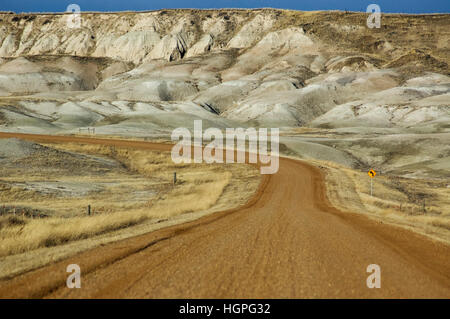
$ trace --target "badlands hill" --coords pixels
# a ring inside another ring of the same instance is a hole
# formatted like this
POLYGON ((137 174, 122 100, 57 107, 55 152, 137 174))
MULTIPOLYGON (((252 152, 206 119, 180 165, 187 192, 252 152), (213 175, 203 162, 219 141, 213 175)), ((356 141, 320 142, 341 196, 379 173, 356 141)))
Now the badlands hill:
POLYGON ((194 119, 203 118, 205 127, 255 126, 280 127, 285 135, 283 142, 287 147, 301 156, 330 160, 352 167, 379 166, 384 170, 406 175, 422 174, 437 177, 449 175, 450 137, 450 14, 422 15, 383 14, 380 29, 366 27, 367 14, 350 12, 305 12, 269 9, 251 10, 224 9, 220 10, 163 10, 151 12, 97 13, 81 13, 81 28, 69 28, 67 14, 0 14, 0 130, 47 133, 76 133, 81 128, 96 126, 96 134, 147 136, 167 136, 175 126, 192 127, 194 119))

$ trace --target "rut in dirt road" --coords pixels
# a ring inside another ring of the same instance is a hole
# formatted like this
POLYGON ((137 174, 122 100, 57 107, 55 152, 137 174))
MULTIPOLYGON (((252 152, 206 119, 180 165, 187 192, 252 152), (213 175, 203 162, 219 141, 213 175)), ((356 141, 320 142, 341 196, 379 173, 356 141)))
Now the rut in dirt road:
MULTIPOLYGON (((281 158, 279 173, 265 177, 253 199, 243 207, 210 215, 189 223, 173 226, 140 236, 99 247, 70 258, 0 283, 0 296, 16 298, 32 297, 47 298, 267 298, 385 297, 450 298, 450 250, 448 246, 407 230, 373 221, 362 215, 341 212, 332 207, 326 199, 324 178, 319 169, 300 161, 281 158), (72 262, 81 266, 82 289, 70 289, 66 288, 66 266, 72 262), (369 289, 366 284, 367 268, 371 263, 381 266, 381 288, 369 289)), ((79 142, 132 147, 166 151, 170 149, 170 145, 121 140, 105 140, 74 137, 27 135, 13 135, 39 142, 79 142)))

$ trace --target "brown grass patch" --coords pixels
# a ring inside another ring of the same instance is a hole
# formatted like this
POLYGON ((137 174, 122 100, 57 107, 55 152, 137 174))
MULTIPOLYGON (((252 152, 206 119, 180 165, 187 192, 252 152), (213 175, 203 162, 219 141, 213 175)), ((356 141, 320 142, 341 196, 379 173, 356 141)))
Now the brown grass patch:
POLYGON ((367 214, 373 218, 380 219, 386 222, 405 227, 445 242, 450 243, 450 189, 441 181, 419 179, 403 178, 392 176, 385 176, 378 174, 373 180, 373 196, 370 196, 370 180, 367 173, 347 168, 331 162, 313 161, 317 165, 321 167, 326 176, 328 198, 333 205, 341 210, 367 214))
MULTIPOLYGON (((119 161, 129 170, 165 185, 164 190, 155 198, 140 206, 122 207, 116 207, 114 212, 96 214, 92 216, 78 216, 70 218, 56 217, 41 219, 28 219, 24 224, 12 222, 6 223, 0 230, 0 256, 5 256, 23 253, 43 247, 50 247, 81 239, 88 238, 139 224, 152 219, 167 219, 182 214, 209 209, 217 204, 223 205, 219 200, 227 189, 235 195, 239 192, 250 196, 256 188, 259 180, 257 170, 244 164, 231 164, 227 165, 211 164, 174 164, 171 160, 169 153, 88 145, 66 144, 60 144, 51 146, 68 151, 106 155, 119 161), (245 184, 237 185, 249 177, 252 182, 252 188, 246 190, 245 184), (175 170, 179 178, 177 185, 172 185, 172 175, 175 170)), ((238 200, 233 203, 230 199, 231 195, 227 194, 228 206, 236 206, 243 203, 238 200)), ((84 206, 93 200, 88 199, 77 199, 78 203, 84 206)), ((235 196, 244 201, 246 197, 235 196)), ((46 201, 51 206, 51 199, 46 201)))

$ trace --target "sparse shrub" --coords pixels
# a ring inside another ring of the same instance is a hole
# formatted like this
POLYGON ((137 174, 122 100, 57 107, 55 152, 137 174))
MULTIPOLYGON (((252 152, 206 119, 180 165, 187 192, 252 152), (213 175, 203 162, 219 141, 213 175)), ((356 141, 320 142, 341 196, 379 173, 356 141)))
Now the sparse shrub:
POLYGON ((26 221, 22 218, 21 218, 14 216, 6 216, 1 219, 0 220, 0 229, 2 229, 8 227, 18 226, 25 225, 26 223, 26 221))

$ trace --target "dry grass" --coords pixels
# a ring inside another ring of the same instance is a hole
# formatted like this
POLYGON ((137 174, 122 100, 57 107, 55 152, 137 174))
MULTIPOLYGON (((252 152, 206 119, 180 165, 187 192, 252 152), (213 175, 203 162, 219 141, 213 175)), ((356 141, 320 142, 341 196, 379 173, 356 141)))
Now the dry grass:
MULTIPOLYGON (((15 218, 20 222, 14 223, 3 223, 4 227, 0 228, 0 256, 7 256, 31 251, 43 247, 51 247, 73 241, 88 238, 139 224, 152 219, 169 218, 182 214, 209 209, 217 203, 227 188, 244 193, 245 189, 231 184, 232 180, 241 181, 239 177, 248 176, 248 165, 233 164, 224 166, 204 164, 173 164, 170 158, 170 153, 164 153, 89 145, 63 144, 51 146, 66 150, 110 156, 120 161, 129 170, 165 185, 162 192, 155 198, 140 206, 121 208, 115 206, 115 212, 96 214, 92 216, 79 216, 70 218, 54 217, 42 219, 29 219, 15 218), (177 171, 179 182, 174 186, 171 182, 173 171, 177 171)), ((253 188, 246 192, 250 194, 256 189, 257 183, 253 183, 253 188)), ((84 199, 77 199, 82 205, 86 205, 88 201, 84 199)), ((255 168, 251 175, 256 180, 257 172, 255 168)), ((234 205, 231 201, 227 205, 234 205)))
POLYGON ((208 183, 198 188, 191 187, 176 191, 166 199, 159 202, 149 209, 131 210, 110 214, 102 214, 89 217, 35 219, 22 223, 12 224, 0 231, 0 256, 16 254, 42 247, 54 246, 71 241, 90 237, 137 224, 152 218, 169 217, 184 213, 208 208, 215 203, 229 181, 230 174, 224 174, 220 180, 208 183))
POLYGON ((367 214, 372 217, 395 225, 402 226, 445 242, 450 243, 450 189, 446 187, 446 182, 420 179, 414 179, 377 175, 373 181, 373 198, 370 194, 370 180, 366 172, 362 172, 347 168, 331 162, 313 161, 323 169, 326 175, 328 197, 332 204, 341 210, 367 214))
MULTIPOLYGON (((131 176, 118 174, 113 176, 105 176, 101 178, 94 178, 87 176, 83 176, 72 178, 62 176, 58 178, 59 182, 92 184, 100 184, 102 183, 106 185, 104 190, 90 192, 86 195, 73 195, 64 196, 57 193, 53 194, 44 194, 38 191, 27 189, 26 187, 10 186, 5 186, 6 183, 17 182, 29 183, 34 182, 33 178, 27 179, 26 174, 21 178, 14 178, 2 179, 3 184, 0 183, 1 194, 0 198, 1 204, 11 207, 18 207, 17 211, 18 215, 21 215, 22 208, 32 208, 45 215, 56 217, 75 217, 85 215, 87 206, 92 205, 93 210, 97 213, 113 213, 125 209, 133 209, 143 207, 148 204, 148 201, 159 191, 164 191, 163 187, 155 183, 155 181, 147 180, 136 174, 130 175, 131 176)), ((42 178, 40 178, 35 182, 43 183, 42 178)))

